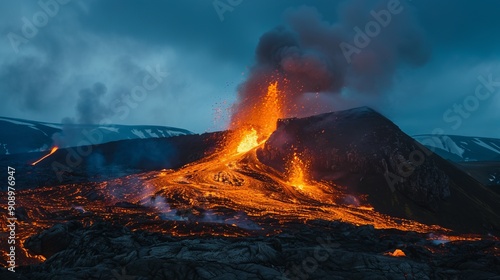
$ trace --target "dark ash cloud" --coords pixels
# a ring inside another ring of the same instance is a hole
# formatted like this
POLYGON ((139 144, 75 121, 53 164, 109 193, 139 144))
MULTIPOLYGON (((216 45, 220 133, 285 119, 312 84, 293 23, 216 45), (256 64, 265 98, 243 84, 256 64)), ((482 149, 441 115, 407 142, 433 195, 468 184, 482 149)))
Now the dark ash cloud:
POLYGON ((251 70, 249 77, 239 88, 239 102, 232 122, 236 122, 244 115, 249 114, 248 109, 257 106, 266 90, 267 84, 276 79, 281 83, 282 93, 288 95, 285 99, 285 112, 287 116, 293 116, 318 113, 324 110, 332 110, 332 107, 325 106, 324 99, 317 99, 316 105, 311 101, 305 107, 303 100, 306 93, 316 93, 324 95, 339 95, 346 88, 357 93, 375 95, 385 92, 392 84, 396 70, 402 65, 421 66, 428 60, 430 53, 421 30, 413 14, 413 10, 403 1, 398 7, 398 13, 391 14, 388 10, 388 1, 350 1, 338 8, 339 20, 332 23, 325 21, 317 9, 310 7, 302 7, 288 10, 285 14, 285 23, 261 36, 256 52, 256 63, 251 70), (365 30, 369 22, 378 24, 379 32, 370 38, 366 37, 368 43, 361 46, 355 42, 359 29, 365 30), (380 14, 381 12, 389 15, 384 26, 375 19, 373 13, 380 14), (347 55, 341 44, 349 44, 358 48, 358 52, 347 55))

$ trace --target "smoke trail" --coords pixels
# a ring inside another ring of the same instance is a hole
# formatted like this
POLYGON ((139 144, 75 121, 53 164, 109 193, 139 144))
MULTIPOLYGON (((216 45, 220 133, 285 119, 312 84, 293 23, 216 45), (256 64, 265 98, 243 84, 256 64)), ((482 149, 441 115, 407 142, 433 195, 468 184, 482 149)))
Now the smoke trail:
POLYGON ((76 107, 76 122, 74 118, 67 117, 62 120, 62 131, 52 135, 53 145, 60 147, 79 146, 84 136, 82 133, 84 130, 81 126, 75 125, 78 124, 89 125, 98 124, 103 120, 113 115, 113 113, 109 106, 102 101, 103 96, 107 93, 107 87, 102 83, 97 82, 90 88, 85 88, 79 91, 76 107))
POLYGON ((95 83, 92 88, 82 89, 79 93, 79 98, 77 102, 77 116, 79 124, 97 124, 103 119, 109 116, 111 113, 110 109, 100 100, 107 91, 107 89, 105 85, 101 83, 95 83))

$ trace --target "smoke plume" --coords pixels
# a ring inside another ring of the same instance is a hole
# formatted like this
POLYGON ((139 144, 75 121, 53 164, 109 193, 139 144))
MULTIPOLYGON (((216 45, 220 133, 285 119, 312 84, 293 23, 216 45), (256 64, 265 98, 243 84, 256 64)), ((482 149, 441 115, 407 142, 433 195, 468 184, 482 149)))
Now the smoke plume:
POLYGON ((107 87, 103 83, 97 82, 90 88, 84 88, 79 91, 78 98, 76 105, 76 118, 66 117, 62 119, 62 131, 53 134, 52 138, 53 140, 53 145, 60 147, 78 146, 84 138, 83 131, 91 128, 86 128, 83 126, 79 126, 75 124, 86 125, 91 125, 100 124, 104 119, 112 116, 113 114, 108 105, 102 100, 107 91, 107 87))
POLYGON ((92 88, 82 89, 79 93, 79 97, 77 103, 77 108, 78 122, 81 124, 97 124, 103 119, 109 116, 110 112, 106 105, 101 100, 102 96, 106 93, 107 89, 105 85, 101 83, 95 83, 92 88))
POLYGON ((411 6, 404 1, 387 0, 367 1, 356 0, 347 2, 339 7, 337 21, 333 23, 326 22, 315 8, 302 7, 287 11, 284 17, 284 24, 273 29, 262 35, 256 49, 256 64, 252 67, 248 78, 239 88, 239 103, 235 105, 232 122, 233 126, 246 115, 251 114, 252 108, 258 106, 264 95, 268 84, 273 81, 278 81, 281 93, 286 95, 283 106, 285 116, 299 116, 333 110, 332 97, 353 93, 360 98, 357 105, 363 105, 363 96, 369 98, 380 95, 391 86, 396 69, 403 65, 418 66, 424 64, 429 56, 429 51, 424 40, 422 32, 414 18, 411 6), (367 36, 368 40, 362 41, 359 36, 367 36), (346 49, 347 44, 352 47, 349 53, 346 49))

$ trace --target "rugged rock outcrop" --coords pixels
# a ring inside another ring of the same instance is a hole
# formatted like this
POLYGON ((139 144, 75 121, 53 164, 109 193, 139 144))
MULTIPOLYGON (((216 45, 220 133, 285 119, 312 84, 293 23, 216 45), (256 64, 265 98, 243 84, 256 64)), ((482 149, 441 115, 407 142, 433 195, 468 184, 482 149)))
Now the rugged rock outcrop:
POLYGON ((449 242, 427 240, 429 235, 389 230, 376 230, 371 226, 356 227, 348 224, 337 222, 313 221, 307 224, 297 224, 295 229, 272 237, 223 238, 219 237, 183 238, 137 231, 133 232, 126 228, 105 223, 98 223, 86 228, 74 222, 63 225, 57 225, 33 238, 26 245, 29 250, 50 257, 45 263, 35 266, 18 268, 15 279, 73 279, 499 279, 500 269, 499 242, 494 240, 449 242), (67 236, 69 242, 61 243, 57 252, 43 245, 46 239, 51 240, 67 236), (395 251, 403 256, 393 257, 395 251))

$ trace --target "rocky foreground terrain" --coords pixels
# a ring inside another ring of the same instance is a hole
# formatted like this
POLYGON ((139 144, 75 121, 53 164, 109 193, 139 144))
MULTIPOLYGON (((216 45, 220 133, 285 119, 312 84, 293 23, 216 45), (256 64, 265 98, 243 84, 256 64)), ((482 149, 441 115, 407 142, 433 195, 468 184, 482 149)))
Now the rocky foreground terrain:
POLYGON ((294 231, 285 231, 277 236, 228 238, 224 237, 172 237, 166 234, 131 231, 124 227, 101 222, 85 228, 78 222, 59 224, 27 240, 26 247, 33 253, 41 254, 49 258, 44 263, 28 267, 18 267, 15 274, 2 269, 0 273, 0 279, 115 279, 119 280, 126 279, 500 279, 500 241, 485 237, 480 241, 447 241, 445 236, 388 230, 376 230, 371 226, 357 227, 349 224, 337 222, 312 221, 307 224, 287 225, 294 227, 294 231))

